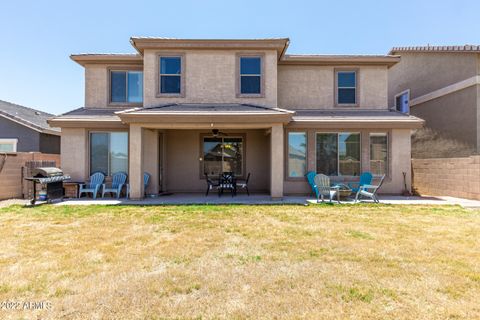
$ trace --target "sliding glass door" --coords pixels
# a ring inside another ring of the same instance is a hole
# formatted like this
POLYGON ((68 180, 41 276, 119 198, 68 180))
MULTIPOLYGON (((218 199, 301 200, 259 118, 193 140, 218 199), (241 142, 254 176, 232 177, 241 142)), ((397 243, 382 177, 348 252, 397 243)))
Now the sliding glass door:
POLYGON ((355 176, 360 174, 361 166, 360 154, 361 150, 360 145, 360 133, 352 133, 342 132, 340 133, 317 133, 316 138, 316 165, 317 173, 320 173, 331 176, 355 176))

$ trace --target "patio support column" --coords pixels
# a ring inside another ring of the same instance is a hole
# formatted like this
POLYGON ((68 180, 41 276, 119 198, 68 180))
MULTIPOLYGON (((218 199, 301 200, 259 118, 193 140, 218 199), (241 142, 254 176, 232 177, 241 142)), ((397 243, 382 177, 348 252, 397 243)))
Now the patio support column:
POLYGON ((270 145, 271 149, 270 155, 271 159, 271 166, 270 181, 271 195, 272 199, 281 199, 283 196, 284 168, 284 130, 282 124, 278 124, 271 127, 271 141, 270 145))
POLYGON ((360 143, 361 149, 360 153, 361 163, 361 169, 360 167, 361 172, 369 172, 371 171, 370 164, 370 141, 369 132, 367 131, 362 131, 360 140, 361 139, 360 143))
POLYGON ((143 143, 145 146, 143 149, 143 161, 144 171, 149 173, 151 175, 147 190, 145 190, 146 194, 158 194, 159 189, 158 178, 159 163, 158 158, 158 145, 159 147, 158 135, 159 135, 157 130, 149 129, 143 129, 143 143))
POLYGON ((143 170, 143 129, 140 125, 132 124, 131 123, 129 133, 129 174, 130 196, 131 199, 141 199, 144 197, 143 170))

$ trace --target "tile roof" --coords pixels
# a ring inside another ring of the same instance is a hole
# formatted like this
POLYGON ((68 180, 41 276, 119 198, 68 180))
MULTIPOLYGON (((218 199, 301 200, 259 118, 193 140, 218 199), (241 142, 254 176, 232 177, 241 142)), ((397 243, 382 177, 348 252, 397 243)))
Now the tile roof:
POLYGON ((293 117, 294 121, 308 121, 331 120, 366 121, 364 120, 375 121, 418 121, 422 122, 423 120, 412 115, 399 112, 395 110, 374 110, 371 109, 367 110, 297 110, 293 117))
POLYGON ((57 117, 54 118, 73 118, 96 117, 107 117, 116 116, 115 112, 121 111, 127 109, 125 108, 117 108, 113 107, 103 108, 89 108, 81 107, 76 109, 75 109, 57 116, 57 117))
POLYGON ((190 114, 196 114, 211 113, 215 114, 222 113, 249 113, 269 113, 274 114, 283 113, 287 114, 293 112, 281 109, 249 104, 218 104, 214 103, 194 104, 185 103, 183 104, 169 104, 157 106, 137 108, 121 111, 118 113, 120 114, 137 113, 135 114, 150 113, 156 113, 160 114, 165 113, 190 114))
POLYGON ((58 135, 61 131, 57 128, 51 128, 47 122, 47 120, 55 115, 48 113, 12 103, 6 101, 0 100, 0 116, 2 116, 25 126, 37 131, 45 133, 54 134, 58 135))
POLYGON ((397 52, 444 52, 442 53, 451 52, 456 52, 471 53, 480 52, 480 45, 471 45, 465 44, 467 45, 462 45, 440 46, 429 46, 431 45, 423 46, 413 46, 393 47, 389 52, 389 54, 393 54, 397 52))

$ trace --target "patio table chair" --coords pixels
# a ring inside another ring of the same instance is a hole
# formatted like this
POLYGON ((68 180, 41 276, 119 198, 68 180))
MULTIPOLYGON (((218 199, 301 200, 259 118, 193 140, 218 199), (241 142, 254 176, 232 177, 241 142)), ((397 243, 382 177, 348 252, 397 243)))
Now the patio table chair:
POLYGON ((352 182, 348 184, 348 187, 351 189, 353 193, 357 193, 362 185, 371 185, 372 179, 373 179, 373 175, 369 172, 365 172, 360 175, 359 182, 352 182))
MULTIPOLYGON (((144 172, 143 178, 144 186, 144 194, 146 194, 146 190, 148 185, 149 184, 151 175, 147 172, 144 172)), ((129 198, 130 196, 130 184, 127 184, 126 186, 127 190, 126 193, 126 197, 129 198)))
POLYGON ((248 197, 249 195, 248 183, 251 175, 251 173, 248 173, 246 180, 241 180, 237 181, 236 186, 237 188, 244 189, 246 190, 248 197))
POLYGON ((315 183, 314 179, 316 175, 316 172, 312 171, 310 171, 305 175, 310 186, 312 190, 312 194, 316 197, 318 198, 319 194, 318 195, 318 190, 315 183))
POLYGON ((207 184, 207 188, 205 196, 208 196, 210 190, 215 189, 213 188, 218 188, 219 184, 219 182, 215 182, 209 177, 207 173, 204 174, 206 179, 207 184))
POLYGON ((315 186, 318 191, 317 198, 317 202, 318 204, 320 197, 323 203, 324 201, 324 197, 328 197, 331 204, 333 199, 336 195, 338 203, 340 203, 340 199, 339 186, 331 186, 329 177, 323 174, 319 174, 314 177, 315 186))
POLYGON ((79 199, 83 193, 88 194, 88 193, 92 193, 93 200, 97 198, 96 197, 100 189, 101 188, 105 178, 104 174, 100 172, 96 172, 90 176, 89 183, 81 184, 79 186, 79 199))
POLYGON ((218 190, 218 193, 219 197, 223 194, 224 190, 229 190, 231 193, 232 198, 236 193, 236 180, 234 175, 233 172, 225 172, 220 175, 218 190))
POLYGON ((379 203, 379 200, 377 196, 377 192, 380 188, 382 185, 385 178, 385 175, 383 175, 380 180, 378 185, 364 185, 360 187, 356 194, 355 201, 355 203, 359 201, 361 201, 361 197, 364 197, 372 199, 375 203, 379 203))
POLYGON ((105 195, 105 193, 109 193, 112 195, 115 193, 117 199, 119 199, 122 189, 126 182, 127 178, 127 174, 123 172, 118 172, 112 175, 112 182, 110 187, 107 187, 107 184, 103 184, 102 193, 102 199, 105 195))

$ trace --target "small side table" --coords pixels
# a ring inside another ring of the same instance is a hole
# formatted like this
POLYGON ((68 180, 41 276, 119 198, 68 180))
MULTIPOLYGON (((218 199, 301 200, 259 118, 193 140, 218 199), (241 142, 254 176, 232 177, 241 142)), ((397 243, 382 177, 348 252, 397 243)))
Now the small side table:
POLYGON ((78 194, 79 186, 82 182, 75 182, 70 181, 66 182, 63 182, 64 193, 64 197, 67 198, 78 198, 78 194))

